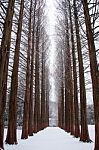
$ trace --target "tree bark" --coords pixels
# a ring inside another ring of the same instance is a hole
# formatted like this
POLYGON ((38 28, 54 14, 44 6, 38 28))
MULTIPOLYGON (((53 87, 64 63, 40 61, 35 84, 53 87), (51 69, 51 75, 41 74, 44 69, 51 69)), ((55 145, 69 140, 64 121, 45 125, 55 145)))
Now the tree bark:
POLYGON ((39 22, 40 24, 39 19, 39 9, 38 12, 38 20, 37 24, 36 37, 36 47, 35 62, 35 98, 34 113, 34 132, 38 132, 40 129, 40 83, 39 79, 40 81, 39 76, 39 27, 40 25, 39 22))
POLYGON ((79 137, 80 136, 79 121, 79 111, 78 102, 78 98, 77 89, 78 91, 77 86, 77 78, 76 63, 75 49, 74 42, 74 38, 73 29, 72 18, 71 14, 70 1, 69 3, 69 8, 70 22, 71 33, 71 37, 72 51, 73 66, 73 72, 74 86, 74 94, 73 92, 74 98, 74 114, 75 112, 74 117, 75 117, 74 121, 75 119, 74 126, 74 131, 71 132, 71 135, 72 133, 75 137, 79 137))
POLYGON ((94 109, 95 121, 95 145, 94 150, 98 150, 99 148, 99 76, 98 69, 97 65, 96 52, 94 41, 94 38, 91 25, 91 21, 89 13, 88 5, 87 0, 82 0, 82 2, 84 10, 85 22, 86 26, 87 38, 88 42, 89 54, 90 62, 91 76, 92 80, 93 94, 94 109))
POLYGON ((63 63, 63 54, 62 49, 60 53, 61 65, 61 85, 59 94, 58 105, 58 115, 59 123, 58 123, 60 128, 64 129, 65 118, 65 114, 64 109, 65 109, 64 102, 64 81, 63 74, 64 70, 63 63))
POLYGON ((3 117, 4 119, 3 115, 5 110, 6 101, 6 97, 7 81, 8 68, 9 56, 10 46, 11 40, 11 36, 12 22, 14 11, 14 6, 15 0, 9 0, 9 4, 7 10, 6 16, 4 24, 3 36, 2 37, 0 51, 0 148, 4 149, 3 143, 4 133, 4 122, 3 117))
POLYGON ((36 15, 35 17, 36 10, 36 6, 37 0, 35 0, 33 14, 33 24, 32 39, 32 43, 31 58, 31 70, 30 85, 30 95, 29 110, 29 126, 28 130, 29 136, 33 136, 33 125, 34 127, 33 122, 33 80, 34 66, 34 49, 35 35, 35 19, 36 15))
POLYGON ((31 17, 32 13, 32 0, 31 0, 30 7, 30 11, 29 26, 28 40, 28 44, 27 57, 27 64, 26 79, 26 85, 25 96, 24 105, 23 120, 22 134, 21 139, 27 139, 28 137, 28 131, 29 123, 28 125, 29 121, 28 123, 29 117, 29 104, 30 98, 29 100, 30 96, 30 57, 31 43, 31 19, 32 15, 31 17))
MULTIPOLYGON (((41 129, 44 129, 46 125, 46 107, 45 94, 45 56, 44 47, 44 43, 42 46, 42 73, 41 86, 41 129)), ((44 41, 43 40, 43 42, 44 42, 44 41)))
POLYGON ((49 125, 49 81, 48 70, 45 70, 45 94, 46 104, 45 108, 46 106, 45 110, 46 116, 46 127, 50 126, 49 125))
POLYGON ((11 90, 10 94, 9 107, 9 113, 8 128, 6 140, 6 143, 11 144, 17 144, 16 126, 16 122, 17 118, 16 109, 17 93, 18 83, 18 72, 19 58, 19 54, 21 39, 22 24, 23 16, 24 4, 24 0, 21 0, 20 8, 20 12, 19 16, 18 25, 17 36, 15 50, 14 61, 12 74, 11 83, 11 90))
MULTIPOLYGON (((9 51, 6 56, 6 60, 5 64, 4 69, 3 84, 3 89, 2 100, 2 104, 3 114, 4 114, 6 103, 6 99, 7 85, 7 80, 8 70, 9 56, 9 51)), ((3 150, 3 145, 4 131, 4 117, 2 114, 0 122, 0 145, 2 145, 1 147, 3 150)), ((10 46, 11 38, 9 38, 9 42, 8 49, 10 49, 10 46)))
MULTIPOLYGON (((65 130, 68 132, 72 132, 72 131, 74 127, 74 108, 73 93, 73 85, 72 74, 71 59, 70 52, 69 37, 69 28, 67 14, 67 9, 66 9, 65 18, 66 33, 65 38, 65 56, 66 54, 65 59, 65 100, 66 98, 65 103, 65 108, 68 110, 67 113, 65 111, 65 123, 66 125, 65 130)), ((65 1, 65 5, 67 4, 66 0, 65 1)), ((66 8, 66 5, 65 7, 66 8)))
POLYGON ((73 5, 74 3, 74 10, 75 26, 76 32, 77 48, 78 55, 79 69, 79 76, 80 92, 80 104, 81 120, 81 131, 80 140, 84 142, 90 142, 90 140, 88 130, 87 119, 86 104, 86 95, 85 84, 84 73, 83 62, 82 58, 81 45, 80 37, 79 32, 78 16, 76 15, 78 15, 77 12, 76 4, 75 0, 74 0, 73 5))
POLYGON ((60 88, 61 92, 61 100, 60 98, 61 104, 61 111, 60 109, 61 113, 61 128, 64 129, 65 119, 65 115, 64 108, 65 110, 64 101, 64 90, 63 79, 62 77, 61 90, 60 88))

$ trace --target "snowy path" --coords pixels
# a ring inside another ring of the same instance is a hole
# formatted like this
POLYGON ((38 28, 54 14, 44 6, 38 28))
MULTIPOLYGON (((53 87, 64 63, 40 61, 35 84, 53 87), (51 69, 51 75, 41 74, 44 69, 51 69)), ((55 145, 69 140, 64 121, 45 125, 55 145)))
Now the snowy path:
MULTIPOLYGON (((5 145, 5 150, 93 150, 94 144, 95 143, 83 143, 78 140, 80 139, 76 139, 74 138, 69 134, 57 127, 53 127, 53 128, 50 127, 45 129, 44 130, 39 132, 32 137, 28 137, 30 138, 26 140, 21 140, 20 137, 21 132, 19 130, 18 133, 19 138, 18 141, 18 145, 11 146, 7 145, 5 145)), ((93 131, 93 127, 90 127, 91 138, 93 139, 94 137, 93 131)))

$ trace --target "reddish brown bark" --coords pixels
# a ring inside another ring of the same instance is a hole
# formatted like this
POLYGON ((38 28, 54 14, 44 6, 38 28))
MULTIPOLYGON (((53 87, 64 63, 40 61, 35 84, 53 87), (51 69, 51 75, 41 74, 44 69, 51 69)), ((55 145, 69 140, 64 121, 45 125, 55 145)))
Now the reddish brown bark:
POLYGON ((64 58, 65 74, 65 130, 68 132, 72 132, 73 134, 74 128, 74 109, 73 94, 73 85, 72 81, 73 83, 72 76, 71 61, 70 51, 69 38, 69 32, 68 17, 68 10, 67 8, 68 2, 69 1, 65 0, 63 4, 64 9, 65 25, 64 23, 65 27, 65 31, 66 31, 64 42, 65 42, 64 45, 65 43, 64 54, 64 58))
POLYGON ((38 12, 38 20, 37 24, 36 37, 36 47, 35 62, 35 98, 34 113, 34 132, 38 132, 40 129, 40 88, 39 73, 39 24, 40 26, 39 21, 39 9, 38 12))
POLYGON ((60 93, 58 101, 58 126, 63 129, 65 128, 65 119, 64 108, 65 110, 64 103, 64 92, 63 85, 63 81, 60 82, 62 82, 61 85, 60 89, 60 93))
POLYGON ((29 109, 29 124, 28 122, 29 126, 28 131, 29 136, 33 136, 33 130, 34 126, 33 121, 34 117, 33 119, 33 80, 34 66, 34 49, 35 35, 35 19, 36 15, 35 17, 36 9, 36 5, 37 1, 36 3, 37 0, 35 0, 34 8, 33 13, 33 24, 32 39, 32 43, 31 58, 31 69, 30 84, 30 94, 29 109))
POLYGON ((6 16, 4 24, 3 36, 2 37, 0 51, 0 148, 4 149, 3 145, 4 131, 4 124, 3 115, 5 110, 6 98, 7 81, 7 79, 8 66, 9 56, 10 46, 11 40, 11 36, 12 22, 14 10, 14 6, 15 0, 9 0, 9 4, 7 10, 6 16))
POLYGON ((46 118, 46 127, 50 126, 49 125, 49 81, 48 70, 46 68, 45 73, 45 94, 46 104, 45 108, 46 106, 45 110, 46 118))
MULTIPOLYGON (((3 114, 5 109, 6 103, 6 97, 7 85, 7 81, 8 69, 9 55, 9 53, 7 53, 5 65, 4 70, 3 84, 3 91, 2 100, 2 104, 3 114)), ((2 149, 3 149, 3 145, 4 131, 4 118, 2 115, 0 123, 0 144, 2 149)), ((11 39, 9 37, 9 42, 8 47, 10 50, 10 43, 11 39)))
POLYGON ((62 49, 60 54, 61 64, 61 85, 59 94, 58 105, 58 122, 59 120, 58 124, 60 128, 64 129, 65 118, 64 109, 65 109, 64 104, 64 85, 63 74, 64 70, 63 63, 63 56, 62 49))
POLYGON ((60 99, 61 97, 59 95, 58 104, 58 127, 60 127, 61 129, 62 125, 62 116, 61 113, 62 115, 61 110, 61 103, 60 99))
MULTIPOLYGON (((4 69, 6 58, 7 53, 9 50, 9 40, 11 37, 12 22, 13 15, 14 11, 14 6, 15 0, 9 0, 9 3, 7 11, 6 15, 7 14, 5 19, 4 26, 3 34, 1 43, 0 52, 0 105, 1 107, 2 105, 1 106, 2 99, 2 89, 3 77, 4 69)), ((0 116, 2 113, 2 108, 0 107, 0 116)))
POLYGON ((24 105, 23 120, 22 134, 21 138, 23 139, 27 139, 28 137, 28 128, 29 124, 28 126, 29 121, 28 123, 29 117, 29 102, 30 98, 29 100, 30 96, 30 57, 31 43, 31 21, 32 7, 32 0, 31 0, 30 7, 30 11, 29 26, 29 30, 28 39, 28 43, 27 58, 27 64, 26 79, 26 85, 25 96, 24 105))
MULTIPOLYGON (((66 46, 65 51, 66 55, 65 59, 66 57, 65 64, 65 98, 67 102, 65 102, 65 108, 68 110, 66 114, 64 115, 66 115, 65 120, 65 122, 68 122, 66 126, 66 131, 68 132, 72 132, 74 124, 74 108, 73 93, 73 85, 72 74, 71 59, 70 52, 69 37, 69 28, 67 14, 67 10, 66 12, 65 19, 66 33, 66 37, 65 37, 66 39, 65 48, 66 46)), ((65 2, 67 5, 66 1, 65 2)))
POLYGON ((64 106, 64 89, 63 82, 62 80, 61 91, 61 100, 60 98, 61 103, 61 107, 60 111, 61 115, 61 128, 64 129, 65 118, 63 117, 65 116, 64 111, 65 107, 64 106))
POLYGON ((80 132, 79 125, 79 113, 78 100, 77 85, 77 78, 76 63, 76 58, 75 51, 74 40, 73 27, 72 20, 71 9, 70 4, 69 2, 69 7, 70 21, 71 34, 71 38, 72 50, 73 66, 73 73, 74 87, 73 86, 74 94, 73 92, 74 98, 74 114, 75 112, 74 117, 75 117, 74 121, 75 119, 74 126, 74 131, 72 130, 71 134, 74 134, 76 136, 74 137, 79 137, 80 132))
POLYGON ((49 95, 47 91, 46 96, 46 110, 45 108, 46 116, 46 121, 45 124, 46 122, 45 127, 47 127, 49 126, 49 95))
POLYGON ((9 115, 8 128, 6 140, 6 143, 11 144, 16 144, 17 142, 16 127, 16 121, 17 117, 16 110, 16 102, 17 96, 18 80, 18 71, 19 59, 19 55, 20 45, 21 39, 22 23, 23 16, 24 4, 24 0, 21 0, 20 8, 20 12, 19 16, 18 25, 17 36, 15 50, 14 61, 12 74, 11 83, 11 90, 10 94, 9 107, 9 115))
POLYGON ((92 80, 93 94, 94 109, 95 121, 95 145, 94 150, 98 150, 99 148, 99 75, 97 66, 96 51, 94 42, 94 38, 92 29, 91 25, 91 21, 89 13, 88 5, 87 0, 82 0, 84 11, 85 20, 86 28, 88 42, 89 54, 90 62, 91 76, 92 80))
POLYGON ((80 140, 84 142, 90 142, 90 140, 88 130, 87 119, 86 104, 86 95, 85 84, 84 73, 83 62, 82 58, 81 45, 80 37, 79 32, 79 28, 78 19, 77 12, 76 3, 74 0, 74 9, 75 25, 76 32, 77 48, 78 55, 79 69, 79 80, 80 84, 79 82, 80 86, 80 104, 81 120, 81 131, 80 140))
POLYGON ((44 47, 44 43, 42 46, 42 74, 41 87, 41 129, 44 129, 46 125, 46 107, 45 94, 45 56, 44 47))

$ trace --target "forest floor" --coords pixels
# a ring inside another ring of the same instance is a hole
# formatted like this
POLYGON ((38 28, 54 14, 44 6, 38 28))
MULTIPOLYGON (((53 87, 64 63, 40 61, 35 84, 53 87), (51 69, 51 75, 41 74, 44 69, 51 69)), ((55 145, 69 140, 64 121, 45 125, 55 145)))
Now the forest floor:
MULTIPOLYGON (((5 150, 93 150, 94 148, 94 143, 95 142, 91 143, 84 143, 79 141, 79 138, 77 139, 72 136, 68 133, 67 133, 63 130, 57 127, 49 127, 39 132, 32 137, 30 137, 26 140, 22 140, 20 139, 21 135, 21 130, 19 130, 17 131, 18 135, 18 144, 16 145, 9 145, 5 144, 5 150)), ((94 126, 89 126, 89 128, 90 138, 94 141, 94 130, 94 126)), ((5 128, 5 135, 6 137, 6 132, 7 132, 5 128)))

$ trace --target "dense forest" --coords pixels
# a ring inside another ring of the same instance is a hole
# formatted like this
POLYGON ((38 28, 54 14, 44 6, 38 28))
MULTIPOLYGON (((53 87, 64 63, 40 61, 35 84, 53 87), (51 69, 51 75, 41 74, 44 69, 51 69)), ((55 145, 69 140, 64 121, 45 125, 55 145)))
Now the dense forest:
POLYGON ((4 128, 7 128, 6 144, 18 144, 17 139, 17 128, 19 125, 22 129, 21 139, 26 139, 41 130, 49 126, 49 118, 53 117, 57 118, 57 125, 61 128, 68 132, 76 138, 79 137, 81 142, 92 142, 89 136, 88 123, 95 124, 95 141, 94 150, 99 150, 99 62, 99 0, 54 0, 56 10, 55 35, 54 33, 55 52, 54 69, 50 71, 50 46, 51 44, 48 31, 48 25, 46 0, 0 0, 0 150, 4 149, 4 128), (58 101, 52 104, 50 101, 52 92, 51 84, 54 84, 55 90, 55 97, 58 101), (93 104, 88 105, 87 95, 90 90, 92 94, 93 104), (52 75, 54 79, 54 83, 50 80, 52 75), (54 115, 52 108, 54 104, 54 115))

